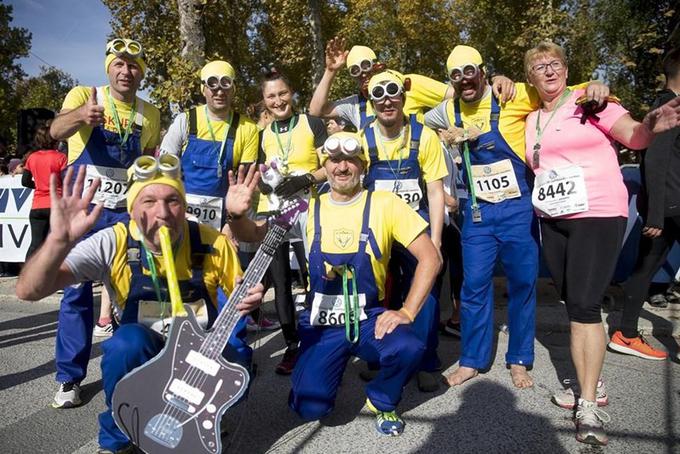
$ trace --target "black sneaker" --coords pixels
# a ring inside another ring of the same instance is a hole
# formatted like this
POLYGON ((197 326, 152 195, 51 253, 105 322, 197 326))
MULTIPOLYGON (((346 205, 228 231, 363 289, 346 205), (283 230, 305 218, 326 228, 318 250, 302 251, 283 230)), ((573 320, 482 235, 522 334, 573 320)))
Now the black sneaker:
POLYGON ((294 368, 297 361, 298 355, 298 347, 291 347, 289 346, 284 353, 283 357, 279 364, 275 367, 275 372, 280 375, 288 375, 292 374, 294 368))
POLYGON ((445 322, 440 322, 440 330, 441 334, 453 337, 461 340, 461 326, 459 322, 455 323, 449 319, 445 322))
POLYGON ((80 392, 81 390, 79 384, 74 382, 64 382, 66 383, 61 383, 52 403, 52 407, 57 409, 66 408, 71 408, 76 407, 82 404, 80 397, 80 392))
POLYGON ((665 296, 666 295, 660 294, 650 295, 648 302, 650 306, 657 308, 666 308, 668 305, 668 301, 665 296))

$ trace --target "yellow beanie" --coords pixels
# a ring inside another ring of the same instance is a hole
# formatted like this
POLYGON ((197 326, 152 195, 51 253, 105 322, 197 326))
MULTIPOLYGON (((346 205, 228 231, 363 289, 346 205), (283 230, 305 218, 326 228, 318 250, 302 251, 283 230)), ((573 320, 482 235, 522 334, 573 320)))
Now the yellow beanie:
POLYGON ((391 70, 386 70, 372 76, 368 84, 368 93, 371 93, 373 89, 377 84, 391 81, 396 83, 404 89, 404 81, 402 77, 398 72, 391 70))
MULTIPOLYGON (((131 213, 134 202, 141 191, 147 186, 154 184, 161 184, 169 186, 175 189, 180 194, 183 204, 186 205, 186 195, 184 186, 178 169, 176 178, 166 175, 158 170, 154 177, 146 180, 139 180, 135 179, 135 166, 136 162, 128 170, 128 180, 127 205, 127 210, 131 213)), ((144 157, 145 158, 156 159, 148 155, 144 157)))
POLYGON ((447 60, 447 71, 450 73, 454 68, 466 65, 471 63, 480 66, 483 64, 482 56, 477 50, 469 46, 463 45, 457 45, 450 54, 447 60))
MULTIPOLYGON (((356 133, 342 131, 333 134, 327 138, 325 143, 327 143, 333 139, 343 142, 348 139, 352 139, 356 140, 360 147, 362 147, 362 141, 360 136, 356 133)), ((323 166, 326 161, 329 157, 328 153, 325 152, 324 148, 322 148, 320 154, 320 164, 323 166)), ((365 165, 368 163, 368 159, 366 155, 362 149, 355 157, 359 158, 365 165)))
MULTIPOLYGON (((119 58, 115 54, 107 52, 105 60, 105 73, 109 74, 108 73, 108 68, 115 58, 119 58)), ((133 60, 140 68, 143 74, 146 72, 146 65, 144 60, 141 56, 133 59, 133 60)), ((122 39, 127 43, 133 41, 128 39, 122 39)))
POLYGON ((209 77, 214 76, 219 77, 226 76, 233 80, 235 79, 235 71, 231 64, 225 61, 218 60, 207 63, 202 69, 201 68, 200 77, 202 81, 206 81, 209 77))
POLYGON ((358 65, 361 61, 365 60, 369 60, 374 61, 378 59, 374 51, 368 47, 364 46, 356 45, 351 48, 347 56, 346 63, 347 69, 353 65, 358 65))

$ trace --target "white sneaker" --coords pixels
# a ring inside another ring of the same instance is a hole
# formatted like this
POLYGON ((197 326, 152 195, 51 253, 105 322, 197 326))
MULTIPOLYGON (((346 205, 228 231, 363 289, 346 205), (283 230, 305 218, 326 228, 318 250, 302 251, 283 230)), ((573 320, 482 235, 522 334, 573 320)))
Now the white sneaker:
POLYGON ((61 384, 54 398, 52 405, 53 408, 71 408, 76 407, 82 404, 80 397, 80 387, 78 383, 66 382, 61 384))
POLYGON ((580 442, 595 445, 605 445, 609 442, 603 426, 603 423, 607 423, 611 421, 610 416, 605 411, 601 410, 595 402, 579 399, 575 417, 576 431, 576 439, 580 442))
MULTIPOLYGON (((576 405, 577 400, 576 395, 580 395, 580 388, 576 379, 564 379, 563 382, 568 388, 559 391, 552 395, 551 400, 552 402, 561 407, 569 410, 573 409, 576 405)), ((597 384, 596 395, 596 399, 597 405, 601 407, 608 405, 608 398, 603 380, 599 379, 597 384)))
POLYGON ((111 322, 105 325, 100 325, 98 321, 94 326, 93 333, 93 337, 97 337, 101 338, 106 337, 111 337, 113 333, 113 326, 111 322))

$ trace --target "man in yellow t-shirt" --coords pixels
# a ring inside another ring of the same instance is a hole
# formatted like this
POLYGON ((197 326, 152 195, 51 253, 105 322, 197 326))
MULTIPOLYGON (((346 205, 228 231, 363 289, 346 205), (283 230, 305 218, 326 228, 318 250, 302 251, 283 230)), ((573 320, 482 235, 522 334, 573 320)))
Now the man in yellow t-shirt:
MULTIPOLYGON (((309 106, 310 114, 325 117, 338 117, 354 125, 360 131, 376 117, 373 107, 368 101, 368 96, 366 89, 368 82, 372 75, 383 70, 386 66, 378 62, 375 52, 367 46, 353 46, 350 51, 345 51, 345 40, 335 37, 326 46, 326 68, 322 78, 316 88, 309 106), (358 93, 336 101, 329 101, 328 97, 334 79, 338 71, 346 65, 358 88, 358 93)), ((411 90, 404 106, 404 114, 416 114, 421 122, 425 110, 433 107, 442 101, 453 96, 453 89, 448 85, 418 74, 409 74, 401 78, 409 78, 411 82, 411 90)))
POLYGON ((223 215, 223 199, 227 192, 227 172, 232 169, 237 169, 240 164, 249 164, 257 161, 258 145, 258 128, 252 120, 234 111, 233 102, 236 90, 236 74, 232 65, 225 61, 216 60, 208 63, 201 69, 200 78, 206 103, 190 109, 175 118, 161 144, 161 153, 169 153, 181 157, 183 176, 187 192, 188 214, 195 217, 199 222, 208 224, 219 230, 226 221, 223 215))
MULTIPOLYGON (((153 153, 159 143, 160 127, 160 111, 136 95, 146 70, 143 48, 138 41, 117 38, 107 43, 104 67, 110 84, 99 87, 75 87, 67 95, 61 111, 51 124, 50 132, 53 138, 60 140, 69 139, 68 165, 76 170, 82 167, 86 170, 85 186, 90 187, 97 178, 101 181, 94 200, 105 207, 89 234, 129 219, 125 206, 127 186, 127 168, 142 154, 153 153)), ((60 385, 53 403, 54 408, 65 408, 81 405, 79 384, 85 377, 91 349, 93 325, 92 302, 92 282, 85 282, 82 286, 65 288, 60 308, 56 345, 56 378, 60 385)))
MULTIPOLYGON (((234 248, 217 230, 185 220, 184 188, 179 177, 179 161, 173 157, 174 162, 164 161, 175 171, 150 171, 149 163, 135 162, 136 170, 127 194, 127 207, 132 219, 99 231, 88 238, 78 242, 93 226, 103 211, 101 203, 88 213, 87 206, 92 200, 99 184, 99 179, 81 196, 80 192, 85 178, 85 169, 81 168, 72 186, 73 168, 67 170, 63 197, 53 194, 57 199, 52 208, 50 231, 44 244, 25 265, 16 287, 17 297, 27 300, 38 300, 63 287, 95 279, 101 280, 109 290, 119 326, 110 339, 103 343, 102 373, 107 408, 99 417, 99 443, 101 452, 117 452, 131 447, 129 438, 115 425, 111 405, 114 389, 119 380, 129 372, 155 357, 163 348, 172 310, 164 295, 168 295, 167 272, 161 256, 159 229, 162 225, 168 228, 175 253, 175 264, 182 301, 193 307, 199 324, 210 328, 217 316, 217 288, 229 295, 233 290, 241 271, 234 248)), ((245 340, 235 334, 245 331, 245 322, 242 318, 231 333, 225 353, 227 359, 248 367, 252 353, 245 340)), ((254 309, 262 302, 263 287, 259 283, 248 290, 248 296, 239 301, 230 301, 243 316, 254 309)), ((158 165, 155 158, 144 157, 154 165, 158 165)), ((161 383, 155 390, 160 394, 164 388, 161 383)), ((217 346, 218 352, 225 346, 217 346)))
MULTIPOLYGON (((327 175, 331 191, 311 201, 307 231, 311 241, 309 255, 310 291, 307 301, 307 309, 301 313, 299 322, 300 354, 293 372, 289 406, 307 421, 319 419, 332 412, 338 388, 348 360, 353 355, 380 365, 379 374, 366 386, 367 406, 376 416, 376 429, 383 435, 400 435, 405 425, 395 411, 404 386, 418 367, 424 348, 411 325, 421 308, 436 277, 441 261, 426 232, 427 223, 394 194, 364 190, 360 182, 367 162, 357 134, 340 132, 329 137, 324 144, 321 161, 327 175), (382 306, 386 272, 392 246, 397 240, 401 243, 418 259, 414 282, 400 311, 387 310, 382 306)), ((241 168, 237 181, 232 180, 227 200, 232 229, 238 238, 249 241, 261 239, 269 227, 265 222, 256 225, 245 216, 259 179, 252 167, 246 176, 241 168)))

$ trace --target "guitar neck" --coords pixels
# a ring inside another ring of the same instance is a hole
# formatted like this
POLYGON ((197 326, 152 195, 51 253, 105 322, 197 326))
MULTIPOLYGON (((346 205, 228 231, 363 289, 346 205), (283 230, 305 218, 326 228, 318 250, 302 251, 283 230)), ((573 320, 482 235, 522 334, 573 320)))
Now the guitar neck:
POLYGON ((236 286, 229 297, 229 300, 218 316, 211 331, 206 338, 201 351, 207 356, 215 357, 221 354, 233 330, 241 316, 236 306, 247 294, 248 289, 258 284, 264 276, 276 250, 283 240, 288 228, 278 224, 273 223, 251 262, 245 271, 242 282, 236 286))

